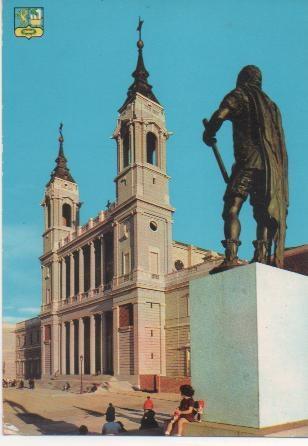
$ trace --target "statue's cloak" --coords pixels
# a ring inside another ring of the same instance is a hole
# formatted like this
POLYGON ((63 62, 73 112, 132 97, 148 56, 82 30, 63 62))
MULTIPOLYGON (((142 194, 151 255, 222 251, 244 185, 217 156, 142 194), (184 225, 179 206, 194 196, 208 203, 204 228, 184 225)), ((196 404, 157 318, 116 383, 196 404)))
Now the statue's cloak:
POLYGON ((284 260, 284 248, 286 232, 286 222, 288 203, 288 162, 280 111, 276 105, 257 85, 246 85, 240 87, 249 99, 251 110, 254 114, 256 118, 256 126, 259 132, 261 153, 264 161, 266 175, 265 196, 265 203, 269 218, 273 220, 273 225, 274 257, 273 264, 278 267, 282 268, 284 260))

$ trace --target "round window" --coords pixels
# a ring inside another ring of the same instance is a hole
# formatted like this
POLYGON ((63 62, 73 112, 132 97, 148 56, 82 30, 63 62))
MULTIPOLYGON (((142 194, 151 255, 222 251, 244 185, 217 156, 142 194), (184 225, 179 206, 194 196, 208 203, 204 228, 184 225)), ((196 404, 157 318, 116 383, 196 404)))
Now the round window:
POLYGON ((158 227, 156 222, 155 221, 151 221, 149 225, 151 230, 153 231, 157 231, 158 227))
POLYGON ((180 260, 176 260, 174 265, 175 265, 176 270, 178 270, 178 271, 183 269, 184 267, 184 265, 182 261, 180 260))

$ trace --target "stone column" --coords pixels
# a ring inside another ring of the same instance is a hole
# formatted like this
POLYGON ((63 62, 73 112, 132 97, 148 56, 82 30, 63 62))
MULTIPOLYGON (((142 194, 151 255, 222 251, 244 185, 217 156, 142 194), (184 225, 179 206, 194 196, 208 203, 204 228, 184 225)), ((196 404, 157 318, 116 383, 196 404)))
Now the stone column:
POLYGON ((66 326, 65 322, 62 322, 61 327, 61 373, 62 375, 66 375, 66 326))
POLYGON ((133 332, 134 340, 134 374, 138 375, 140 372, 140 366, 139 362, 140 358, 140 341, 139 326, 138 315, 139 307, 138 303, 134 303, 133 306, 133 326, 134 334, 133 332))
POLYGON ((51 301, 54 302, 58 302, 60 299, 60 292, 61 294, 60 285, 60 280, 59 261, 57 260, 52 262, 51 269, 51 301))
POLYGON ((122 169, 122 141, 120 135, 117 138, 118 157, 117 162, 118 171, 119 173, 122 169))
MULTIPOLYGON (((82 367, 83 368, 82 373, 84 374, 84 334, 84 322, 83 318, 79 318, 79 349, 78 347, 79 353, 79 357, 78 359, 80 364, 80 358, 81 354, 83 356, 82 367)), ((79 373, 81 373, 81 370, 79 370, 79 373)), ((80 366, 79 364, 79 368, 80 366)))
POLYGON ((120 374, 119 343, 119 337, 118 333, 119 323, 119 306, 115 306, 114 308, 113 306, 113 365, 114 375, 118 375, 120 374))
POLYGON ((134 135, 134 129, 133 124, 130 124, 129 127, 129 136, 130 160, 130 165, 132 165, 135 161, 135 152, 134 135))
POLYGON ((83 249, 81 248, 79 248, 79 292, 82 293, 84 292, 84 256, 83 249))
POLYGON ((95 333, 95 317, 96 316, 92 315, 90 317, 90 374, 93 375, 94 375, 96 371, 95 368, 96 361, 95 360, 95 352, 96 354, 95 347, 96 340, 95 333))
POLYGON ((166 375, 166 350, 165 331, 165 315, 166 307, 165 303, 160 303, 160 374, 164 376, 166 375))
POLYGON ((70 361, 70 367, 69 367, 71 376, 72 375, 74 375, 74 345, 75 341, 74 336, 74 322, 72 319, 70 322, 70 361))
POLYGON ((42 305, 44 305, 46 304, 46 300, 45 281, 45 268, 42 264, 41 266, 41 281, 42 287, 41 291, 42 293, 42 300, 41 298, 42 305))
POLYGON ((70 255, 70 295, 72 298, 75 294, 74 285, 74 266, 74 257, 72 252, 70 255))
POLYGON ((90 290, 93 290, 95 287, 95 250, 94 243, 92 240, 90 243, 90 290))
POLYGON ((41 328, 41 371, 42 375, 45 375, 45 353, 44 336, 44 325, 42 325, 41 328))
POLYGON ((51 373, 54 374, 55 372, 59 372, 60 366, 59 360, 60 352, 59 326, 58 319, 55 315, 54 317, 51 324, 51 346, 50 344, 51 350, 51 373))
POLYGON ((105 267, 104 250, 104 238, 102 235, 100 238, 101 256, 101 278, 100 283, 101 281, 101 285, 104 285, 105 279, 104 281, 105 273, 104 269, 105 267))
POLYGON ((105 366, 105 325, 104 321, 105 321, 104 313, 103 312, 100 316, 101 330, 101 362, 100 366, 101 374, 105 373, 104 372, 105 366))
POLYGON ((160 129, 158 132, 157 144, 156 148, 157 154, 156 152, 157 161, 157 165, 161 170, 165 170, 163 169, 162 154, 162 132, 160 129))
POLYGON ((114 256, 113 260, 114 264, 114 273, 113 278, 114 276, 113 283, 115 286, 118 282, 119 268, 119 261, 118 238, 119 234, 118 233, 118 229, 119 225, 117 221, 114 221, 113 224, 113 236, 114 256))
POLYGON ((65 257, 63 257, 61 261, 62 275, 62 284, 61 297, 63 301, 66 297, 66 266, 65 257))

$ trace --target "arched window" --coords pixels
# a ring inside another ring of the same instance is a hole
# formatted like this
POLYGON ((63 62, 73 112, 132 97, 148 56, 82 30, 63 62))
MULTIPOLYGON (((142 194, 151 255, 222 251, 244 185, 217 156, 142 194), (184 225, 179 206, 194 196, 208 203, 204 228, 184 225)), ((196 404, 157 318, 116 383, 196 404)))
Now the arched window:
POLYGON ((123 169, 131 164, 131 151, 130 144, 129 131, 127 126, 126 126, 122 128, 122 133, 123 153, 123 169))
POLYGON ((51 211, 50 200, 48 199, 46 200, 46 204, 47 220, 47 228, 50 228, 51 226, 51 211))
POLYGON ((147 133, 146 141, 147 159, 147 163, 149 163, 153 165, 157 165, 157 138, 154 133, 150 132, 147 133))
POLYGON ((63 226, 71 227, 72 222, 71 221, 71 207, 70 205, 65 203, 62 208, 62 220, 63 226))

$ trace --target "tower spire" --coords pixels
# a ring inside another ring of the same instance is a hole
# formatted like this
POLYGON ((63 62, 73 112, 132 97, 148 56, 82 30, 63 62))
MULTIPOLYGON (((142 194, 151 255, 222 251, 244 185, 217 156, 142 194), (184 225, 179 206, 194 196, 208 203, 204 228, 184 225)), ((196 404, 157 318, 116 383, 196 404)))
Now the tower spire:
POLYGON ((147 79, 149 76, 149 74, 145 67, 143 57, 143 51, 144 43, 141 37, 142 26, 144 22, 139 16, 139 21, 137 29, 139 33, 139 39, 137 42, 138 52, 138 56, 137 65, 135 70, 132 74, 134 81, 129 88, 127 94, 127 98, 125 102, 122 107, 126 105, 132 97, 134 97, 137 92, 159 104, 159 102, 156 97, 152 91, 152 86, 148 83, 147 79))
POLYGON ((61 121, 59 128, 59 134, 60 134, 58 139, 59 143, 59 151, 58 156, 55 161, 56 161, 56 166, 52 173, 51 172, 51 177, 50 181, 51 181, 55 178, 59 178, 75 183, 75 182, 69 171, 69 169, 67 166, 67 160, 64 154, 63 144, 64 140, 63 134, 62 131, 63 127, 63 123, 61 121))

